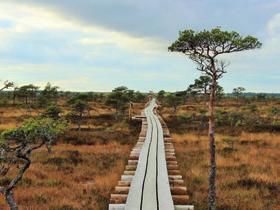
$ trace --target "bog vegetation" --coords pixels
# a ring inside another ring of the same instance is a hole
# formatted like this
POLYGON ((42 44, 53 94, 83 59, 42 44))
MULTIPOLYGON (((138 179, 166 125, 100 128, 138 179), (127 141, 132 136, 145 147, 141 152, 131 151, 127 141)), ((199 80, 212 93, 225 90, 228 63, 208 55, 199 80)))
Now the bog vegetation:
MULTIPOLYGON (((130 151, 137 140, 137 136, 140 130, 140 125, 136 122, 130 120, 129 116, 139 114, 147 101, 148 94, 132 91, 125 87, 118 87, 109 93, 99 93, 91 92, 85 93, 61 92, 58 87, 48 84, 40 90, 32 85, 21 87, 10 87, 1 93, 1 171, 0 184, 1 188, 0 209, 9 209, 9 205, 18 205, 19 209, 66 210, 86 209, 103 210, 108 208, 110 194, 122 174, 130 151), (11 204, 9 197, 13 198, 11 204)), ((217 161, 218 165, 217 176, 217 193, 218 197, 217 210, 279 209, 280 192, 279 167, 278 160, 280 148, 280 101, 279 97, 263 94, 257 94, 248 96, 238 87, 240 93, 224 94, 221 87, 217 103, 216 119, 217 141, 217 161)), ((205 77, 197 80, 184 91, 173 93, 161 91, 156 95, 161 106, 160 110, 174 138, 179 165, 186 181, 190 197, 190 203, 195 205, 196 209, 202 210, 207 208, 207 193, 209 164, 208 160, 207 123, 207 109, 206 104, 208 89, 204 92, 204 87, 208 85, 209 80, 205 77)))

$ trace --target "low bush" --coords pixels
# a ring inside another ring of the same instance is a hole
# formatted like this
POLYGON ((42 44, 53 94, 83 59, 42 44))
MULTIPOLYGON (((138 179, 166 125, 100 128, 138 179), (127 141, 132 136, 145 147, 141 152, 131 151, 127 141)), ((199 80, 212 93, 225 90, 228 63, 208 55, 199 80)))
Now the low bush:
POLYGON ((78 210, 78 208, 76 208, 70 205, 63 205, 61 206, 50 206, 49 210, 78 210))

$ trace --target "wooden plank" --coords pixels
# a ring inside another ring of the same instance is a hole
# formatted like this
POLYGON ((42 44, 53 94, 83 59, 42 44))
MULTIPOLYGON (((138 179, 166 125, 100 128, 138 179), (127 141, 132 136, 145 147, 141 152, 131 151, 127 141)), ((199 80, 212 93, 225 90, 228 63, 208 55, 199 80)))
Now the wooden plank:
MULTIPOLYGON (((156 209, 164 210, 174 210, 174 207, 170 190, 166 159, 165 158, 165 151, 163 135, 163 131, 160 123, 158 118, 154 115, 153 111, 156 106, 155 99, 150 104, 145 110, 145 114, 147 118, 147 131, 146 136, 143 147, 141 151, 139 156, 139 160, 135 174, 135 175, 132 181, 127 200, 126 210, 139 210, 141 205, 141 210, 156 209), (156 183, 161 183, 157 186, 156 183)), ((175 156, 174 156, 171 149, 168 157, 171 160, 175 160, 175 156)), ((135 153, 129 157, 135 157, 135 153)), ((170 149, 174 148, 170 144, 170 149)))
POLYGON ((142 119, 142 126, 138 141, 132 150, 129 157, 128 164, 118 184, 115 188, 115 192, 111 196, 109 210, 153 210, 157 209, 162 210, 192 210, 195 208, 191 205, 186 205, 190 199, 187 195, 187 190, 182 179, 176 158, 175 151, 169 131, 166 125, 162 119, 156 115, 155 107, 158 107, 154 99, 153 99, 142 113, 142 117, 137 117, 134 119, 142 119))

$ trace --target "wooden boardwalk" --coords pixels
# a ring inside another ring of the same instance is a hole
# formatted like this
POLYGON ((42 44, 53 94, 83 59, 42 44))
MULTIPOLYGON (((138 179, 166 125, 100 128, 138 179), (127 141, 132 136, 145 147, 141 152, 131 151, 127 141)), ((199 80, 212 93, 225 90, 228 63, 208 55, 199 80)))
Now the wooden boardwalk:
POLYGON ((167 126, 163 121, 156 113, 156 109, 157 105, 155 99, 153 99, 138 118, 142 120, 142 127, 138 142, 137 143, 131 152, 128 163, 119 183, 111 197, 109 208, 109 210, 188 210, 193 209, 193 206, 187 205, 188 201, 187 191, 181 176, 176 159, 174 149, 167 126))

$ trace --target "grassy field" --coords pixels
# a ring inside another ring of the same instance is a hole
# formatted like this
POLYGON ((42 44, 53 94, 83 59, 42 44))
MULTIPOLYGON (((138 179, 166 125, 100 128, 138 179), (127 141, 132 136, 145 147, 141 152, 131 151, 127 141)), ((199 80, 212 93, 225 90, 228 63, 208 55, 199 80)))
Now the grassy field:
MULTIPOLYGON (((280 135, 268 133, 248 133, 244 132, 237 136, 217 135, 217 184, 217 209, 222 210, 258 210, 269 209, 273 210, 280 209, 280 167, 279 163, 280 147, 280 135), (229 138, 234 141, 233 145, 228 145, 229 138)), ((195 205, 197 210, 202 210, 207 209, 207 193, 209 166, 208 137, 204 135, 198 135, 195 133, 187 134, 173 134, 178 162, 184 175, 191 199, 190 202, 195 205)))
MULTIPOLYGON (((33 163, 18 187, 15 191, 16 199, 22 209, 51 209, 55 210, 60 209, 106 209, 110 192, 116 184, 119 178, 119 174, 123 171, 125 162, 130 149, 129 145, 121 145, 117 143, 109 143, 111 144, 89 146, 83 145, 76 146, 67 144, 60 144, 54 147, 52 155, 48 155, 46 150, 41 150, 35 153, 33 157, 33 163)), ((3 200, 1 198, 1 209, 8 209, 3 200)))
MULTIPOLYGON (((83 209, 104 210, 108 208, 110 194, 117 183, 122 173, 131 149, 137 140, 140 129, 139 123, 128 120, 121 121, 114 118, 114 110, 102 104, 92 104, 96 108, 83 120, 81 132, 77 130, 74 123, 54 147, 52 153, 48 154, 47 150, 43 148, 32 155, 32 164, 15 191, 15 197, 21 209, 31 210, 36 209, 62 210, 83 209)), ((217 137, 217 153, 218 173, 217 178, 218 210, 261 210, 265 209, 276 210, 280 209, 280 165, 279 161, 280 149, 280 134, 273 126, 268 128, 261 124, 256 127, 248 124, 250 121, 231 125, 219 125, 217 137)), ((204 103, 194 103, 187 106, 180 106, 175 116, 171 108, 161 107, 160 112, 163 116, 172 134, 176 149, 176 155, 190 195, 190 203, 195 205, 195 209, 200 210, 206 209, 207 203, 207 178, 209 169, 208 152, 207 123, 203 122, 204 103)), ((218 110, 225 112, 243 112, 247 119, 256 117, 264 122, 276 118, 269 115, 271 107, 279 106, 278 101, 262 102, 255 102, 257 111, 245 103, 239 106, 233 101, 226 101, 219 104, 218 110)), ((31 112, 23 108, 11 107, 0 108, 1 120, 1 130, 18 126, 28 117, 37 115, 41 110, 31 112)), ((133 114, 139 114, 145 104, 136 104, 133 108, 133 114)), ((4 199, 0 196, 0 209, 8 209, 4 199)), ((2 184, 8 181, 10 177, 2 177, 0 181, 2 184)))
MULTIPOLYGON (((275 101, 253 103, 257 106, 252 111, 250 106, 246 103, 240 104, 233 101, 225 101, 217 105, 217 110, 225 112, 229 115, 232 113, 242 113, 246 118, 242 124, 227 125, 225 121, 217 126, 216 146, 217 152, 217 210, 261 210, 265 209, 276 210, 280 209, 280 166, 279 162, 280 148, 280 134, 277 126, 265 124, 275 119, 279 120, 279 115, 271 116, 270 111, 272 107, 279 107, 279 102, 275 101)), ((194 204, 196 210, 203 210, 207 209, 207 198, 209 166, 209 151, 207 131, 207 121, 201 127, 199 110, 204 109, 203 103, 198 104, 191 104, 180 108, 174 117, 170 108, 162 107, 161 111, 170 129, 175 144, 177 159, 185 179, 190 197, 190 203, 194 204)))
MULTIPOLYGON (((45 147, 35 152, 31 158, 32 162, 31 166, 26 173, 23 179, 19 184, 14 192, 17 201, 21 209, 35 210, 63 210, 86 209, 99 210, 107 209, 109 202, 110 193, 117 183, 127 161, 131 149, 138 138, 138 134, 140 131, 140 123, 129 121, 116 121, 114 117, 114 111, 107 107, 99 104, 94 104, 95 109, 90 113, 90 117, 83 119, 82 130, 78 131, 75 124, 69 126, 71 127, 52 149, 52 153, 50 155, 45 147)), ((42 110, 38 110, 28 114, 26 109, 7 107, 0 109, 1 117, 1 130, 18 126, 28 117, 38 115, 42 110)), ((0 209, 8 209, 8 208, 2 195, 0 198, 0 209)), ((14 171, 7 177, 1 177, 0 183, 4 184, 8 182, 14 171)))

